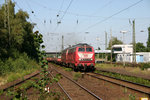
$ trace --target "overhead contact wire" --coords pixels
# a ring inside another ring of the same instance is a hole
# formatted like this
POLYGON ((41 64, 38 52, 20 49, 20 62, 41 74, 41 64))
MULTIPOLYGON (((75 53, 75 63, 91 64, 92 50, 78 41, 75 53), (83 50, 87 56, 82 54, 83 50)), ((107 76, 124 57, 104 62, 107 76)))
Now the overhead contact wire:
MULTIPOLYGON (((68 6, 64 12, 63 16, 60 18, 60 21, 62 21, 67 12, 71 5, 73 1, 74 0, 71 0, 68 6)), ((54 32, 57 30, 58 26, 58 24, 54 30, 54 32)))
POLYGON ((95 26, 98 24, 99 24, 111 18, 116 15, 117 15, 126 10, 134 6, 143 1, 144 0, 139 0, 139 1, 131 5, 124 9, 123 9, 116 13, 98 22, 90 26, 85 29, 86 30, 95 26))

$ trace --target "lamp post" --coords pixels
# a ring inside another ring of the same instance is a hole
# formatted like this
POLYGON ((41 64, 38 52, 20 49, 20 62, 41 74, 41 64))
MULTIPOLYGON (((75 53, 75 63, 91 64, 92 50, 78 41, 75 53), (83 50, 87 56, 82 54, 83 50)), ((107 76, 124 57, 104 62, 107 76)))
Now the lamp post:
POLYGON ((124 34, 128 32, 126 31, 120 31, 120 33, 123 33, 123 49, 124 47, 123 52, 123 65, 125 68, 125 45, 124 38, 124 34))
POLYGON ((86 36, 85 34, 85 42, 87 42, 86 37, 87 34, 89 34, 89 32, 85 32, 86 36))
POLYGON ((120 33, 123 33, 123 44, 125 44, 124 41, 125 43, 124 38, 124 34, 128 32, 129 31, 120 31, 120 33))
POLYGON ((98 49, 97 49, 99 53, 99 59, 100 57, 99 46, 100 38, 98 37, 96 38, 97 42, 98 49))

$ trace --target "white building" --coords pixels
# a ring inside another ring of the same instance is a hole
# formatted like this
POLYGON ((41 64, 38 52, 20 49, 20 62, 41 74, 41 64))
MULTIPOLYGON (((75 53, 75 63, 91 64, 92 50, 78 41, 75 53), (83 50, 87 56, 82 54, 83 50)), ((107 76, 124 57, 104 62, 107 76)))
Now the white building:
POLYGON ((128 62, 132 63, 133 59, 132 61, 133 57, 132 59, 133 56, 130 54, 117 54, 116 57, 116 62, 124 62, 122 61, 127 62, 128 62))
MULTIPOLYGON (((116 62, 128 62, 132 63, 133 61, 133 45, 113 45, 112 47, 113 53, 117 54, 116 57, 116 62)), ((144 62, 150 62, 150 52, 137 52, 136 55, 136 61, 137 63, 144 62)))
POLYGON ((95 50, 95 53, 111 53, 111 50, 95 50))
MULTIPOLYGON (((140 56, 140 61, 144 60, 142 61, 144 62, 150 62, 150 52, 138 52, 135 54, 140 56), (142 57, 143 55, 143 59, 142 57)), ((138 60, 137 56, 136 59, 138 60)))
POLYGON ((127 54, 133 54, 133 45, 113 45, 112 47, 113 53, 118 54, 124 54, 122 53, 127 54))

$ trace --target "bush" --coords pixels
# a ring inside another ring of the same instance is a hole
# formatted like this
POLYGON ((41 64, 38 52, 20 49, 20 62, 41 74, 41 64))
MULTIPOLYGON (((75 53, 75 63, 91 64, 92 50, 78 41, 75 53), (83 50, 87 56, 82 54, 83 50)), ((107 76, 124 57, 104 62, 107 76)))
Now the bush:
POLYGON ((19 58, 14 59, 10 57, 4 62, 1 60, 0 61, 0 75, 4 75, 10 72, 16 72, 24 70, 26 70, 34 68, 38 66, 36 61, 35 60, 31 60, 27 55, 28 54, 24 53, 22 54, 18 57, 19 58))
POLYGON ((150 68, 150 63, 141 63, 141 68, 142 70, 150 68))
POLYGON ((0 62, 0 74, 1 76, 4 72, 4 67, 5 69, 3 61, 1 59, 0 62))

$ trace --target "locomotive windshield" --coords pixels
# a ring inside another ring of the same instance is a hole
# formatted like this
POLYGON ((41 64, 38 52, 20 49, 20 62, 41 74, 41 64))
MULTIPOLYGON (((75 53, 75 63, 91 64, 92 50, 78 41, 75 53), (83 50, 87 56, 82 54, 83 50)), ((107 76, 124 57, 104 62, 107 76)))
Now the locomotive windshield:
POLYGON ((79 48, 78 51, 80 52, 84 52, 85 50, 85 48, 79 48))
POLYGON ((92 52, 92 48, 86 48, 86 52, 92 52))

